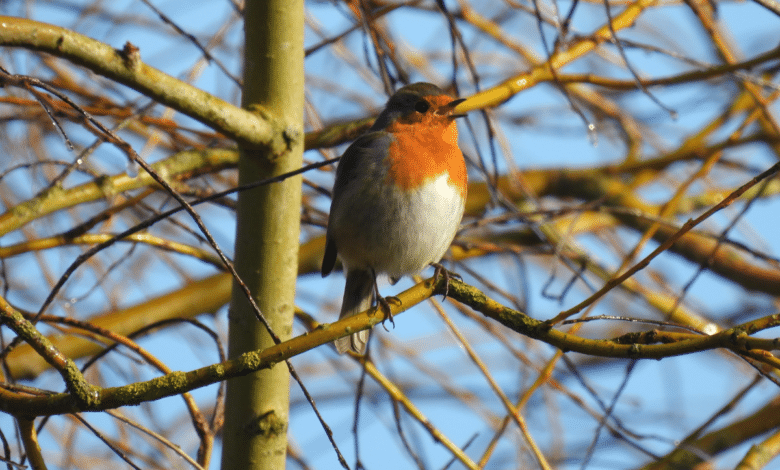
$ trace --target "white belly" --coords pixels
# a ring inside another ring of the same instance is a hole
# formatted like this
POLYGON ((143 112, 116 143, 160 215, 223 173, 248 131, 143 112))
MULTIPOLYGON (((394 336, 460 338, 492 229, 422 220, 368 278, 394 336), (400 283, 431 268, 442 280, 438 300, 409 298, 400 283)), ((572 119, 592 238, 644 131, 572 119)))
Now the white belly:
POLYGON ((403 193, 395 187, 376 182, 368 200, 356 200, 358 195, 346 190, 338 213, 332 215, 348 223, 339 223, 340 230, 335 230, 332 235, 343 263, 350 268, 373 268, 377 274, 385 273, 392 278, 418 273, 429 264, 440 260, 453 240, 461 219, 465 202, 458 191, 449 184, 447 175, 443 174, 435 179, 430 180, 418 189, 403 193))

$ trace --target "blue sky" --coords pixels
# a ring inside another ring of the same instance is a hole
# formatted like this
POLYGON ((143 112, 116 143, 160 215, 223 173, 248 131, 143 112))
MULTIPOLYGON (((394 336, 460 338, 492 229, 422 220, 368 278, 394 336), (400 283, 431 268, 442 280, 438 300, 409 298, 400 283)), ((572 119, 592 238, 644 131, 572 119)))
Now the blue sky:
MULTIPOLYGON (((431 306, 422 305, 400 316, 388 333, 377 327, 373 347, 384 373, 409 389, 405 390, 424 414, 456 444, 471 440, 476 457, 492 436, 495 416, 504 414, 500 403, 431 306), (422 364, 438 372, 451 372, 453 387, 474 397, 457 397, 443 393, 433 371, 428 377, 422 364), (395 349, 405 347, 420 353, 411 360, 403 358, 395 349)), ((614 414, 641 436, 635 440, 660 455, 715 412, 751 379, 753 372, 730 353, 710 352, 691 356, 638 363, 629 376, 614 414)), ((601 128, 597 146, 589 140, 584 123, 570 108, 565 97, 552 85, 539 85, 494 110, 498 118, 523 117, 521 126, 500 119, 496 128, 516 169, 579 168, 618 162, 626 152, 621 140, 609 138, 610 128, 601 128)), ((128 40, 140 48, 144 62, 183 79, 202 56, 185 39, 170 40, 169 30, 140 2, 129 0, 102 5, 108 11, 149 18, 148 28, 81 20, 74 3, 3 2, 2 12, 66 26, 119 48, 128 40)), ((307 97, 317 116, 310 112, 308 126, 363 116, 386 101, 371 55, 364 54, 365 38, 355 33, 346 40, 344 52, 320 51, 306 59, 307 97)), ((721 113, 724 100, 713 99, 711 88, 695 84, 651 90, 664 105, 679 112, 676 119, 640 92, 616 98, 621 105, 636 111, 652 143, 643 149, 645 158, 676 147, 691 131, 721 113)), ((557 443, 571 456, 584 456, 588 440, 571 436, 594 436, 599 424, 570 396, 580 397, 586 405, 598 410, 599 404, 561 363, 554 375, 572 395, 545 388, 536 394, 524 413, 533 437, 546 449, 557 443)), ((355 363, 322 346, 293 360, 320 407, 350 465, 355 461, 352 428, 354 404, 351 398, 361 371, 355 363)), ((509 292, 528 292, 528 313, 538 319, 548 318, 584 299, 590 290, 582 282, 561 300, 541 296, 551 272, 550 264, 534 256, 496 257, 467 264, 509 292)), ((369 380, 360 418, 360 452, 367 469, 406 468, 413 464, 400 445, 390 402, 376 384, 369 380)), ((227 21, 233 21, 218 55, 233 75, 240 76, 242 25, 227 2, 198 1, 153 3, 205 42, 227 21)), ((619 32, 620 38, 645 41, 655 33, 662 47, 683 46, 688 56, 709 64, 719 61, 683 5, 669 5, 642 16, 633 28, 619 32)), ((457 313, 449 304, 446 310, 487 362, 503 390, 514 400, 534 381, 537 372, 509 353, 475 321, 457 313)), ((746 59, 775 47, 780 20, 754 3, 719 3, 719 17, 746 59)), ((291 444, 302 451, 313 468, 337 468, 336 458, 297 385, 292 384, 291 444)), ((694 283, 685 299, 693 309, 717 316, 754 304, 766 308, 773 299, 737 289, 707 273, 694 283)), ((389 15, 387 26, 397 34, 405 53, 434 49, 449 52, 449 33, 439 14, 407 14, 402 11, 389 15)), ((188 370, 217 360, 216 355, 190 329, 159 334, 141 342, 174 369, 188 370)), ((339 273, 322 280, 318 275, 300 277, 297 304, 323 322, 335 320, 344 281, 339 273)), ((760 246, 767 253, 778 254, 777 200, 757 202, 730 237, 760 246)), ((569 354, 602 401, 607 404, 626 379, 626 361, 595 361, 569 354)), ((117 300, 121 306, 179 287, 183 278, 161 260, 145 268, 154 273, 117 300)), ((605 438, 603 433, 588 469, 632 468, 648 459, 629 446, 605 438)), ((691 69, 683 61, 639 50, 627 50, 629 59, 641 72, 658 78, 691 69)), ((431 468, 442 468, 451 456, 418 425, 406 416, 401 420, 409 438, 431 468)), ((324 2, 310 5, 309 18, 325 30, 325 36, 337 34, 352 23, 346 7, 324 2)), ((194 84, 233 103, 239 103, 239 87, 213 64, 200 69, 194 84)), ((233 225, 229 211, 205 206, 199 210, 222 247, 232 253, 233 225)), ((487 468, 511 468, 519 460, 534 468, 529 456, 515 459, 525 444, 514 426, 487 468)), ((696 267, 670 254, 653 261, 651 268, 681 287, 696 273, 696 267)), ((478 55, 483 90, 525 69, 521 61, 492 62, 478 55)), ((480 153, 490 162, 490 150, 482 121, 472 113, 473 136, 461 125, 462 147, 474 162, 480 153)), ((512 38, 543 55, 534 18, 524 17, 503 25, 512 38)), ((648 307, 622 294, 612 294, 594 312, 647 317, 648 307)), ((504 330, 510 342, 537 367, 553 354, 555 349, 504 330)), ((580 5, 571 32, 586 34, 605 22, 602 3, 580 5)), ((565 73, 597 73, 627 79, 626 70, 605 60, 583 59, 564 69, 565 73)), ((453 74, 448 53, 431 57, 431 74, 424 75, 411 65, 412 81, 427 80, 445 85, 453 74)), ((683 165, 671 172, 667 181, 643 188, 642 196, 659 203, 669 198, 676 181, 697 168, 683 165)), ((760 145, 737 148, 728 157, 762 170, 774 163, 774 156, 760 145)), ((101 170, 114 175, 128 170, 125 156, 105 144, 92 161, 101 170)), ((0 62, 15 73, 37 74, 28 51, 2 51, 0 62)), ((733 413, 750 413, 778 391, 766 382, 750 392, 733 413)), ((603 241, 585 237, 576 241, 594 256, 614 268, 619 261, 603 241)), ((161 422, 174 422, 182 411, 180 398, 170 398, 151 404, 161 422)), ((506 51, 464 27, 465 40, 478 54, 501 56, 506 51)), ((108 302, 105 298, 88 296, 74 303, 74 311, 100 311, 108 302)), ((122 375, 104 371, 106 381, 119 383, 149 377, 149 372, 132 369, 122 375)), ((727 225, 743 206, 739 202, 706 224, 713 230, 727 225)), ((746 177, 716 169, 709 184, 740 184, 746 177)), ((211 275, 214 269, 194 260, 182 264, 193 279, 211 275)), ((74 280, 74 294, 88 292, 97 281, 86 271, 74 280)), ((47 255, 52 272, 57 276, 73 260, 69 255, 47 255)), ((54 232, 70 219, 53 217, 34 225, 43 234, 54 232)), ((121 86, 109 93, 118 101, 145 101, 138 94, 121 86)), ((462 63, 457 77, 464 97, 476 91, 462 63)), ((61 159, 73 158, 61 141, 51 137, 46 142, 61 159)), ((225 308, 218 315, 199 319, 224 333, 225 308)), ((212 405, 215 386, 194 393, 205 409, 212 405)), ((408 278, 395 286, 380 284, 383 295, 393 294, 412 285, 408 278)), ((73 141, 86 146, 93 137, 69 127, 73 141)), ((724 469, 734 464, 745 451, 744 446, 720 462, 724 469)), ((192 454, 195 438, 182 431, 179 443, 192 454)), ((331 184, 333 174, 313 174, 311 179, 326 188, 331 184)), ((580 459, 557 462, 556 469, 580 469, 580 459)), ((92 413, 86 418, 111 429, 111 419, 92 413)), ((551 289, 560 293, 568 277, 561 271, 551 289)), ((153 161, 170 155, 160 148, 143 156, 153 161)), ((321 233, 319 227, 304 226, 302 239, 321 233)), ((182 124, 197 129, 203 126, 187 117, 176 116, 182 124)), ((59 378, 49 373, 42 381, 57 390, 59 378)), ((609 327, 584 328, 583 334, 602 335, 609 327)), ((23 273, 31 258, 8 264, 23 273)), ((67 183, 75 185, 90 178, 76 173, 67 183)), ((13 233, 0 241, 4 246, 22 238, 13 233)), ((508 169, 501 152, 496 167, 502 173, 508 169)), ((628 248, 639 238, 636 234, 624 233, 628 248)), ((485 177, 472 165, 470 175, 475 182, 485 177)), ((28 198, 39 189, 33 186, 15 197, 28 198)), ((309 26, 306 46, 319 41, 309 26)), ((734 83, 726 82, 717 91, 726 96, 734 83)), ((43 447, 53 446, 50 435, 42 434, 43 447)), ((8 436, 10 420, 1 418, 0 425, 8 436)), ((329 201, 322 197, 314 205, 325 210, 329 201)), ((314 162, 322 157, 311 151, 304 157, 314 162)), ((556 207, 554 202, 542 201, 544 209, 556 207)), ((567 11, 570 3, 559 3, 559 11, 567 11)), ((617 62, 614 47, 607 58, 617 62)), ((211 466, 218 469, 218 450, 211 466)), ((141 151, 144 141, 131 141, 141 151)), ((651 242, 640 257, 656 247, 651 242)), ((464 272, 466 282, 478 282, 464 272)))

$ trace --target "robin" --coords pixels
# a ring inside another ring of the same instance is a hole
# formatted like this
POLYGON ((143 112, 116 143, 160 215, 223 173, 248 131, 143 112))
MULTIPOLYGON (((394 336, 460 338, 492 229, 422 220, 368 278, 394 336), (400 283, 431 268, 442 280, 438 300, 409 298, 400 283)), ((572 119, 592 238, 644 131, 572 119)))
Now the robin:
MULTIPOLYGON (((340 318, 353 316, 371 307, 373 294, 389 315, 388 303, 380 296, 376 285, 376 275, 386 274, 394 285, 401 276, 416 274, 430 264, 437 266, 437 276, 442 268, 438 263, 450 245, 462 219, 467 189, 467 173, 464 158, 458 144, 458 133, 455 119, 463 116, 454 113, 454 108, 465 100, 452 98, 435 85, 428 83, 416 83, 401 88, 393 95, 369 131, 350 145, 343 155, 337 168, 330 212, 322 270, 323 278, 332 271, 338 253, 347 274, 340 318)), ((334 341, 340 355, 349 350, 364 354, 369 334, 367 329, 334 341)))

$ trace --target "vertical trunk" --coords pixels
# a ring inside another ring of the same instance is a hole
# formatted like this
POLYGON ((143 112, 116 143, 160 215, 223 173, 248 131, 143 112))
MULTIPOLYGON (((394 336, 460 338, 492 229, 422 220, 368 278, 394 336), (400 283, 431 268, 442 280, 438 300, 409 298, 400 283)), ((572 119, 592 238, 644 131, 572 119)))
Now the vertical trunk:
MULTIPOLYGON (((304 76, 303 69, 303 0, 246 1, 245 20, 245 62, 243 106, 259 104, 279 121, 291 140, 291 150, 283 155, 271 156, 258 151, 243 150, 239 166, 240 182, 245 183, 291 171, 302 165, 304 76)), ((252 291, 262 312, 282 341, 291 335, 297 265, 301 195, 301 176, 239 194, 238 198, 235 264, 239 274, 252 291)), ((222 468, 249 470, 285 468, 289 396, 289 373, 283 362, 272 369, 227 382, 226 418, 223 436, 222 468)), ((266 348, 274 343, 263 327, 257 320, 242 292, 234 286, 229 317, 229 353, 232 358, 245 351, 266 348)))

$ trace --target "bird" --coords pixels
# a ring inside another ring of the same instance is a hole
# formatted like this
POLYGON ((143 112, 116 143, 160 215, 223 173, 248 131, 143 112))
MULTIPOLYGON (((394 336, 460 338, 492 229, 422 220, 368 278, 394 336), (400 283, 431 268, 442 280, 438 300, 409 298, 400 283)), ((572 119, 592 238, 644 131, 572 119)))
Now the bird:
MULTIPOLYGON (((458 143, 457 118, 465 116, 454 112, 456 106, 466 100, 452 98, 435 84, 420 82, 401 87, 392 95, 370 129, 351 144, 343 154, 337 167, 326 235, 326 243, 321 272, 323 278, 333 270, 338 256, 347 276, 340 314, 340 319, 358 314, 372 306, 372 295, 383 307, 388 318, 392 319, 387 301, 378 294, 377 275, 386 275, 394 285, 402 276, 417 274, 429 265, 435 265, 437 277, 443 270, 439 262, 453 241, 464 213, 468 179, 466 164, 458 143)), ((340 354, 350 351, 363 355, 370 331, 363 330, 335 340, 335 347, 340 354)))

